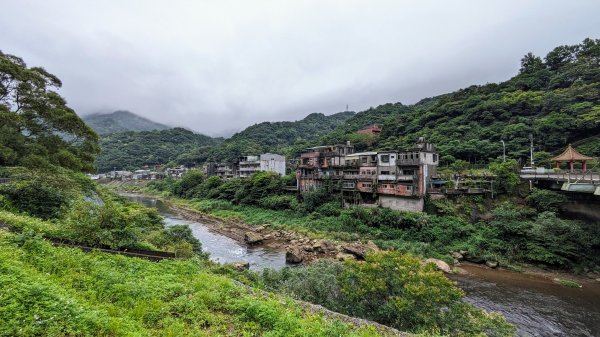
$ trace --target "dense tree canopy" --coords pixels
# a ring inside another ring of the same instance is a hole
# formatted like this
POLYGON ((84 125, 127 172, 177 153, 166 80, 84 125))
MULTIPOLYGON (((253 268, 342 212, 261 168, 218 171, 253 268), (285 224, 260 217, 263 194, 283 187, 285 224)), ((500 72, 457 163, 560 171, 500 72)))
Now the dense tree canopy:
POLYGON ((166 164, 172 162, 189 166, 200 165, 206 160, 210 150, 222 141, 218 138, 213 138, 180 128, 164 130, 116 133, 102 136, 100 143, 103 152, 98 156, 97 164, 99 172, 104 172, 114 169, 138 169, 146 165, 166 164))
POLYGON ((301 120, 293 122, 265 122, 251 126, 227 139, 222 145, 212 151, 211 155, 211 159, 229 161, 235 160, 240 156, 246 154, 255 154, 268 152, 279 153, 288 156, 296 155, 302 148, 319 145, 319 139, 333 130, 337 127, 344 124, 348 119, 354 115, 354 112, 343 112, 327 116, 320 113, 313 113, 301 120))
POLYGON ((451 163, 458 159, 474 163, 486 163, 503 155, 501 140, 506 142, 508 156, 523 162, 528 155, 529 134, 533 134, 537 151, 554 152, 559 151, 568 143, 577 144, 587 155, 600 156, 600 81, 600 40, 585 39, 581 44, 570 46, 560 46, 549 52, 544 59, 529 53, 522 58, 520 72, 508 81, 497 84, 475 85, 451 93, 424 99, 412 106, 405 106, 399 103, 383 105, 358 113, 322 139, 323 143, 341 142, 353 138, 354 132, 360 128, 373 123, 379 123, 383 130, 377 141, 369 148, 390 149, 399 149, 411 147, 419 137, 424 136, 437 145, 444 163, 451 163))
POLYGON ((54 75, 39 67, 28 67, 21 58, 0 52, 0 165, 20 165, 32 167, 44 167, 55 165, 79 171, 92 171, 94 167, 94 159, 99 150, 97 134, 80 119, 74 111, 67 106, 66 102, 55 90, 61 87, 61 81, 54 75))

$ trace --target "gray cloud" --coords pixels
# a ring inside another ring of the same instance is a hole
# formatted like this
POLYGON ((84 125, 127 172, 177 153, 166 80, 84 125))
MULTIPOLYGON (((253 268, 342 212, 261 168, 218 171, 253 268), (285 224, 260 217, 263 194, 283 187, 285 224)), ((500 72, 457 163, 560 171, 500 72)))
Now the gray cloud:
POLYGON ((542 56, 557 45, 577 43, 587 37, 600 38, 597 15, 600 11, 600 1, 562 1, 320 1, 39 1, 5 1, 0 12, 0 49, 24 58, 29 65, 40 65, 61 78, 64 84, 61 93, 80 114, 126 109, 163 123, 190 128, 213 136, 267 120, 297 120, 312 112, 332 113, 343 110, 346 104, 357 111, 388 102, 413 103, 421 99, 471 85, 505 80, 516 73, 521 56, 530 51, 542 56))

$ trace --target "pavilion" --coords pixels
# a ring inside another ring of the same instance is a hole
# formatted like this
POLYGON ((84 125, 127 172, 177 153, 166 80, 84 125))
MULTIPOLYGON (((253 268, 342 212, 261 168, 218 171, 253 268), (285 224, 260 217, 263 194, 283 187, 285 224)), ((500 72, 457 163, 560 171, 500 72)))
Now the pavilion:
POLYGON ((574 162, 582 162, 582 171, 586 173, 587 167, 587 161, 591 160, 594 158, 583 155, 574 149, 570 143, 566 150, 561 154, 550 159, 556 163, 556 168, 560 168, 560 163, 567 162, 569 163, 569 168, 570 172, 574 172, 574 162))

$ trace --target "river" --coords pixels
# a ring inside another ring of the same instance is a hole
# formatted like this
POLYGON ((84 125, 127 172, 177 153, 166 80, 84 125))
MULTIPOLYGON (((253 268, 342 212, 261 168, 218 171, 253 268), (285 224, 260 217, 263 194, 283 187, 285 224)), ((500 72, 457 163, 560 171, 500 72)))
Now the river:
POLYGON ((189 226, 193 234, 202 244, 203 251, 210 253, 210 258, 214 261, 221 263, 244 262, 249 262, 251 270, 261 270, 265 268, 281 268, 286 265, 285 258, 285 251, 278 250, 266 247, 253 247, 236 241, 221 234, 213 232, 206 226, 200 223, 183 219, 168 208, 162 201, 152 198, 135 194, 122 194, 122 195, 147 207, 156 208, 163 217, 166 225, 185 224, 189 226))
MULTIPOLYGON (((471 265, 463 265, 468 274, 450 276, 466 292, 466 301, 479 308, 502 313, 509 321, 517 326, 519 336, 568 337, 600 337, 600 282, 585 283, 583 288, 570 288, 559 285, 544 277, 501 270, 493 270, 471 265)), ((160 200, 134 194, 123 195, 148 207, 156 208, 164 218, 167 225, 186 224, 190 226, 195 237, 201 241, 203 249, 210 253, 211 259, 222 263, 246 261, 250 263, 250 268, 257 271, 266 268, 281 268, 286 265, 284 251, 263 247, 250 247, 217 233, 211 232, 208 227, 200 223, 179 218, 160 200)))

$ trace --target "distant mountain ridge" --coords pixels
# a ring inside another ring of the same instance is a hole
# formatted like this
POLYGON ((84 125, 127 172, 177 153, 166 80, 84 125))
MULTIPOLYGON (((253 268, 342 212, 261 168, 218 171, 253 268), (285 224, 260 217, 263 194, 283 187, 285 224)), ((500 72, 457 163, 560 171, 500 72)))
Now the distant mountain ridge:
POLYGON ((137 132, 142 131, 164 130, 172 127, 155 122, 129 111, 119 110, 114 112, 106 114, 94 114, 82 117, 83 120, 99 134, 103 135, 122 132, 133 131, 137 132))
POLYGON ((253 125, 235 134, 217 147, 213 149, 209 158, 218 161, 235 161, 240 155, 270 152, 282 154, 289 157, 305 147, 317 145, 320 138, 328 134, 354 116, 356 112, 346 111, 329 115, 325 115, 321 113, 312 113, 300 120, 295 121, 273 122, 264 122, 253 125))

